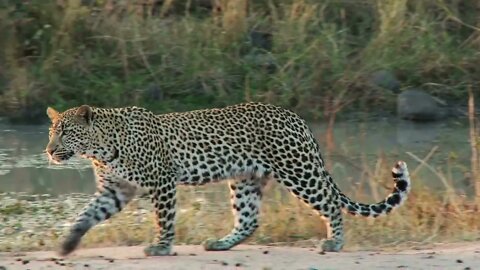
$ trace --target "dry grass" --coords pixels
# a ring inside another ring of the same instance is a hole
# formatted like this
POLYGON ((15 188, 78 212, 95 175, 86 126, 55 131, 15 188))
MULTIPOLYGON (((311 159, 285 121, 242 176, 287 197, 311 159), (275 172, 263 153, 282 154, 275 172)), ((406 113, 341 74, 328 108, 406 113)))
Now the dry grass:
MULTIPOLYGON (((419 167, 411 166, 412 177, 414 185, 413 190, 406 204, 386 217, 375 219, 368 219, 346 215, 345 223, 346 233, 346 249, 373 249, 394 247, 423 246, 438 242, 452 242, 477 240, 480 227, 480 216, 474 200, 455 193, 445 178, 445 172, 435 169, 426 162, 428 158, 424 160, 419 159, 419 167), (423 169, 434 170, 435 174, 447 185, 443 192, 433 192, 426 186, 419 184, 420 180, 415 178, 415 174, 423 169)), ((286 192, 280 185, 273 183, 266 188, 261 214, 261 226, 248 241, 248 243, 289 245, 316 245, 320 239, 325 237, 325 225, 321 218, 308 207, 286 192)), ((179 199, 181 212, 178 217, 176 243, 198 244, 210 237, 221 237, 229 232, 233 223, 228 200, 228 188, 222 183, 215 186, 206 186, 198 188, 182 188, 179 199), (213 194, 212 189, 217 190, 213 194)), ((146 244, 153 236, 153 219, 147 219, 143 222, 132 224, 128 215, 121 215, 110 222, 111 226, 95 228, 85 239, 86 246, 118 244, 146 244), (122 224, 130 224, 134 227, 126 227, 122 224)), ((385 196, 391 187, 389 166, 382 166, 373 172, 371 179, 384 179, 384 181, 360 184, 378 188, 375 193, 381 197, 385 196)), ((364 202, 374 202, 369 194, 358 192, 354 195, 350 192, 351 197, 364 202)), ((377 164, 388 164, 383 160, 379 160, 377 164)))
MULTIPOLYGON (((440 181, 444 181, 445 171, 436 169, 418 157, 420 168, 410 164, 413 183, 413 190, 406 204, 386 217, 375 219, 347 216, 345 220, 346 236, 346 249, 353 250, 377 249, 426 246, 438 242, 452 242, 477 240, 480 227, 480 217, 475 201, 457 193, 449 185, 441 192, 433 192, 427 187, 419 184, 420 180, 415 178, 415 173, 425 169, 434 170, 440 181)), ((325 225, 321 218, 308 207, 289 194, 279 184, 273 183, 266 188, 261 214, 261 226, 247 242, 261 244, 315 246, 325 237, 325 225)), ((233 223, 229 202, 228 188, 224 183, 197 187, 182 187, 179 193, 179 212, 176 225, 176 244, 199 244, 207 238, 221 237, 229 232, 233 223)), ((69 226, 59 227, 54 225, 73 219, 76 211, 64 206, 64 200, 50 204, 49 209, 57 209, 51 224, 47 224, 44 213, 27 206, 29 202, 21 202, 5 208, 10 212, 0 211, 0 217, 8 217, 16 224, 21 224, 14 233, 1 239, 0 250, 34 250, 55 248, 69 226), (45 217, 40 220, 39 214, 45 217), (41 231, 42 234, 32 232, 41 231)), ((149 202, 141 199, 133 202, 120 214, 90 231, 82 242, 84 247, 147 244, 153 239, 155 228, 149 202)), ((382 197, 388 193, 391 186, 390 169, 385 160, 379 159, 376 168, 364 168, 364 170, 373 172, 371 179, 383 179, 368 185, 377 189, 375 193, 382 197)), ((354 199, 364 202, 373 202, 372 195, 358 191, 349 193, 354 199)), ((80 208, 85 201, 73 201, 74 208, 80 208)), ((450 178, 443 183, 448 185, 450 178)))
MULTIPOLYGON (((438 242, 452 242, 477 240, 480 221, 480 216, 474 203, 461 196, 454 197, 447 200, 440 194, 433 194, 425 188, 417 185, 408 202, 401 208, 386 217, 375 219, 369 219, 347 216, 345 221, 347 249, 378 249, 378 248, 423 246, 438 242)), ((261 215, 261 226, 247 243, 279 245, 291 245, 316 246, 325 235, 325 225, 321 218, 302 203, 285 192, 279 187, 275 187, 265 195, 261 215)), ((199 244, 207 238, 224 236, 229 232, 233 223, 232 216, 229 212, 229 205, 224 201, 213 200, 196 207, 192 207, 179 215, 176 226, 177 230, 176 243, 199 244)), ((97 246, 146 244, 152 239, 154 232, 153 218, 139 223, 131 223, 131 215, 120 215, 111 221, 109 226, 97 227, 88 234, 84 242, 84 246, 97 246)))

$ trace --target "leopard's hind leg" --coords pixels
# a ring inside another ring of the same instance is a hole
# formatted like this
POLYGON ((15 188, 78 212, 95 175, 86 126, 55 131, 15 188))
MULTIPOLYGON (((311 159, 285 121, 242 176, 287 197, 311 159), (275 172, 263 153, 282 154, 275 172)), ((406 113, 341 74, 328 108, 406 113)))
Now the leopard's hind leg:
POLYGON ((259 225, 258 220, 259 211, 262 194, 261 188, 262 190, 263 181, 254 177, 237 180, 230 180, 229 185, 231 197, 232 210, 234 215, 234 227, 229 234, 218 240, 212 239, 206 240, 204 243, 204 248, 211 251, 216 250, 227 250, 240 243, 252 234, 259 225))
POLYGON ((301 168, 297 168, 291 171, 282 168, 278 168, 274 176, 276 180, 282 184, 296 197, 314 209, 323 219, 326 223, 327 229, 327 239, 323 241, 322 248, 325 251, 338 251, 342 249, 344 245, 344 232, 342 212, 342 208, 339 197, 339 193, 332 179, 326 173, 323 169, 308 164, 301 168))

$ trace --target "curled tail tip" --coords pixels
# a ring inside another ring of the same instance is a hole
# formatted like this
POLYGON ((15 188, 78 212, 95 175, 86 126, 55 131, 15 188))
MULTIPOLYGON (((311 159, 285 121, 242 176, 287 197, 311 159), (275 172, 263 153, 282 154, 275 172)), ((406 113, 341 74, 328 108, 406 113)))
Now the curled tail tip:
POLYGON ((342 194, 344 198, 342 201, 346 201, 343 206, 347 212, 353 215, 361 215, 367 217, 372 217, 376 218, 382 215, 389 214, 393 209, 398 207, 402 205, 406 200, 411 189, 411 184, 408 170, 406 162, 402 161, 397 161, 392 170, 392 174, 395 185, 393 191, 382 201, 378 203, 374 204, 367 204, 359 203, 351 201, 348 197, 342 194))
POLYGON ((394 180, 395 184, 394 194, 395 193, 403 194, 405 198, 401 201, 404 201, 411 188, 411 181, 409 175, 407 164, 403 161, 398 161, 392 169, 392 176, 394 180))
POLYGON ((407 171, 408 170, 407 165, 407 163, 401 160, 399 160, 399 162, 398 160, 393 168, 393 170, 395 170, 399 172, 407 171))
POLYGON ((402 161, 397 161, 395 165, 392 169, 392 177, 396 179, 400 179, 407 180, 407 178, 409 182, 409 175, 408 168, 406 162, 402 161))

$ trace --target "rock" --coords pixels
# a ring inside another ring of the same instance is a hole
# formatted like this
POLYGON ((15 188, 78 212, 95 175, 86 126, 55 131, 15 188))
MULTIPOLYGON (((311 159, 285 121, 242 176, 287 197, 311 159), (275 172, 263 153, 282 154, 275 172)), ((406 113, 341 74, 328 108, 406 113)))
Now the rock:
POLYGON ((379 70, 373 73, 372 73, 369 79, 370 84, 371 84, 377 87, 392 91, 394 93, 399 93, 401 85, 399 81, 396 77, 391 71, 387 70, 379 70))
POLYGON ((277 68, 277 64, 275 59, 272 54, 260 53, 253 53, 246 55, 244 58, 245 61, 251 65, 267 70, 268 73, 271 74, 275 72, 277 68))
POLYGON ((250 45, 254 48, 256 48, 265 51, 271 51, 272 48, 273 38, 272 34, 267 32, 263 32, 255 30, 252 30, 249 34, 249 39, 250 45))
POLYGON ((154 83, 150 83, 146 88, 144 93, 144 97, 146 100, 153 101, 162 101, 164 98, 164 93, 159 85, 154 83))
POLYGON ((447 109, 443 105, 445 103, 438 99, 419 89, 412 88, 408 90, 404 91, 398 95, 397 100, 397 111, 400 118, 408 120, 417 121, 431 121, 443 119, 447 116, 447 109))

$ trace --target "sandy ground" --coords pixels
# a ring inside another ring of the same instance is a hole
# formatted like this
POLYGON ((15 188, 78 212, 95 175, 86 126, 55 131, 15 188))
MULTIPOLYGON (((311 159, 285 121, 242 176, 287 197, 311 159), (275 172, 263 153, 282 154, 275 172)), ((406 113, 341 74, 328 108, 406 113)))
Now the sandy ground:
POLYGON ((345 251, 338 253, 322 253, 317 250, 308 248, 259 246, 241 245, 229 251, 215 252, 206 252, 199 246, 176 246, 174 250, 177 255, 164 257, 145 257, 142 252, 142 247, 116 247, 85 249, 80 249, 70 256, 65 258, 60 258, 53 252, 32 252, 19 254, 9 253, 0 253, 0 269, 114 269, 248 269, 303 269, 307 270, 322 269, 480 269, 480 242, 478 243, 471 243, 440 246, 426 250, 382 251, 377 252, 365 251, 345 251))

